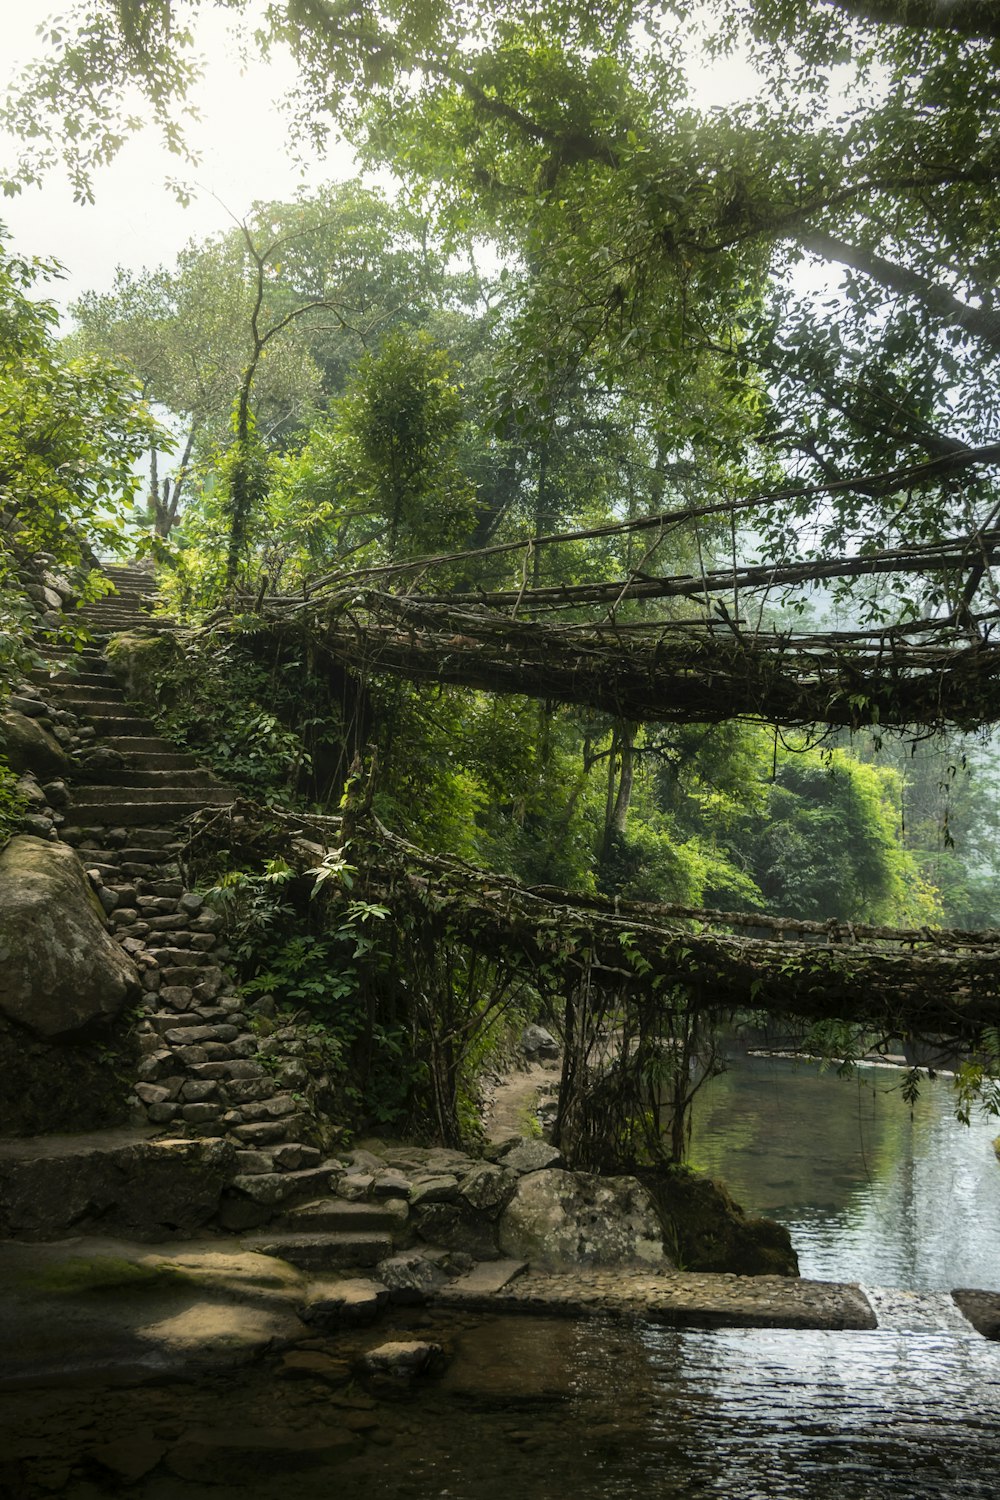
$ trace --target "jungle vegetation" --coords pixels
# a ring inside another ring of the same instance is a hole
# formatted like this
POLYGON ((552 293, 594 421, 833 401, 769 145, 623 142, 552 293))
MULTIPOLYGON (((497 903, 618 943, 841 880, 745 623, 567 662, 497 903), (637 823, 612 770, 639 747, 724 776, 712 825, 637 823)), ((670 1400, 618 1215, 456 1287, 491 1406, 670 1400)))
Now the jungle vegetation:
MULTIPOLYGON (((50 307, 28 293, 49 270, 5 254, 0 270, 0 406, 17 416, 0 437, 7 636, 18 620, 17 556, 33 549, 86 572, 85 548, 153 551, 173 613, 195 626, 227 617, 226 639, 164 661, 147 686, 164 724, 262 802, 335 811, 355 757, 370 767, 373 810, 413 843, 528 882, 633 899, 846 922, 983 927, 997 923, 995 761, 988 744, 939 724, 894 736, 871 721, 861 734, 724 714, 716 724, 640 723, 593 709, 370 675, 360 685, 319 670, 314 649, 274 649, 254 620, 254 604, 331 577, 404 581, 404 591, 502 599, 568 620, 707 622, 741 639, 811 630, 989 644, 999 611, 992 566, 998 540, 997 304, 998 32, 992 6, 911 0, 745 0, 741 3, 401 0, 216 0, 260 48, 290 48, 298 70, 292 130, 315 143, 346 133, 366 167, 390 167, 399 186, 391 198, 363 177, 281 203, 256 203, 232 228, 73 306, 74 332, 57 340, 50 307), (743 103, 702 105, 697 82, 732 55, 751 62, 756 82, 743 103), (597 597, 609 580, 693 579, 670 598, 597 597), (133 459, 149 454, 147 490, 136 507, 133 459)), ((3 121, 25 144, 4 185, 14 193, 63 168, 84 200, 96 169, 135 127, 133 89, 181 157, 203 0, 82 2, 43 29, 41 54, 6 101, 3 121)), ((363 957, 385 916, 358 908, 345 926, 319 933, 281 900, 281 868, 229 872, 268 938, 247 950, 248 975, 299 1001, 337 946, 363 957)), ((963 723, 985 722, 990 681, 973 681, 963 723)), ((470 970, 441 982, 474 1003, 470 970)), ((403 1008, 381 1030, 404 1047, 403 1008)), ((504 993, 502 973, 475 984, 504 993)))

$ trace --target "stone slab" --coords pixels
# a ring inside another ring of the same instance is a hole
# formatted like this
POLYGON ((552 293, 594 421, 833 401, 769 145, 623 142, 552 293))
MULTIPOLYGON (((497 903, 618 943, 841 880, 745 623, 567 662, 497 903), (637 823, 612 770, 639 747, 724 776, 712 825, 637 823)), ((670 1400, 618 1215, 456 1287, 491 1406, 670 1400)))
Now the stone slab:
POLYGON ((435 1299, 468 1309, 539 1316, 595 1317, 602 1316, 635 1317, 672 1327, 706 1329, 734 1327, 840 1330, 874 1330, 877 1319, 858 1285, 773 1276, 743 1277, 726 1274, 668 1272, 658 1273, 580 1270, 566 1273, 527 1272, 495 1293, 462 1292, 460 1281, 437 1293, 435 1299))
POLYGON ((527 1262, 514 1259, 504 1259, 478 1264, 473 1269, 441 1289, 435 1300, 442 1302, 466 1302, 469 1298, 492 1297, 504 1290, 509 1284, 528 1270, 527 1262))
POLYGON ((961 1313, 983 1337, 995 1341, 1000 1341, 1000 1293, 969 1289, 959 1289, 952 1292, 952 1296, 961 1313))

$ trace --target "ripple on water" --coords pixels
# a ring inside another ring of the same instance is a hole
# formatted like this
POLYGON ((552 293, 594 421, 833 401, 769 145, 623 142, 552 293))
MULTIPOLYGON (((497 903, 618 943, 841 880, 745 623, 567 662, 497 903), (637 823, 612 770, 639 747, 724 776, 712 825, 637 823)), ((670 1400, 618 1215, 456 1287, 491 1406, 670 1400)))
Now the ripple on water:
POLYGON ((1000 1449, 1000 1348, 976 1336, 958 1337, 953 1333, 818 1333, 730 1331, 706 1337, 649 1330, 644 1336, 661 1401, 657 1424, 669 1447, 679 1424, 688 1422, 691 1437, 684 1459, 709 1475, 700 1492, 747 1499, 759 1495, 772 1500, 865 1500, 871 1496, 995 1497, 995 1455, 1000 1449))
POLYGON ((419 1403, 424 1457, 396 1489, 391 1460, 378 1477, 379 1500, 411 1495, 430 1500, 670 1500, 683 1496, 711 1496, 726 1500, 931 1500, 996 1500, 996 1455, 1000 1450, 1000 1345, 951 1333, 838 1333, 768 1330, 678 1331, 652 1327, 500 1319, 461 1334, 450 1379, 451 1405, 440 1395, 419 1403), (509 1403, 520 1370, 525 1378, 520 1402, 509 1403))

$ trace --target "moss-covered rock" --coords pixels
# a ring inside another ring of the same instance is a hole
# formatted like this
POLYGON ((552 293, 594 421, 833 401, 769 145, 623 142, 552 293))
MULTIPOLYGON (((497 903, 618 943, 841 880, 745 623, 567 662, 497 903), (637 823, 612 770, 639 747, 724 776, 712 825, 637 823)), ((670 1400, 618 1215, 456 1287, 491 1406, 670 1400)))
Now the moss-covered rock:
POLYGON ((106 656, 119 683, 128 698, 138 703, 156 703, 165 708, 174 707, 180 694, 179 685, 171 690, 170 679, 184 661, 184 651, 177 633, 169 632, 137 631, 118 634, 105 647, 106 656))
POLYGON ((665 1241, 682 1269, 706 1272, 725 1272, 746 1275, 799 1275, 798 1262, 787 1229, 771 1219, 747 1216, 723 1185, 686 1167, 644 1168, 636 1172, 655 1205, 664 1231, 665 1241))
POLYGON ((642 1266, 665 1270, 671 1263, 665 1254, 657 1215, 643 1186, 633 1176, 607 1177, 555 1169, 533 1171, 522 1177, 500 1220, 500 1247, 503 1254, 550 1268, 573 1266, 642 1266))
POLYGON ((121 1139, 86 1135, 0 1143, 0 1236, 45 1240, 76 1232, 123 1234, 143 1241, 190 1235, 212 1220, 218 1210, 223 1188, 232 1171, 233 1147, 223 1140, 133 1139, 124 1131, 121 1139))
POLYGON ((68 756, 54 736, 34 719, 12 710, 0 715, 0 746, 11 770, 19 774, 31 772, 41 781, 66 776, 72 768, 68 756))
POLYGON ((83 1036, 112 1021, 129 1001, 137 999, 142 991, 135 965, 106 931, 104 912, 90 887, 80 861, 69 846, 25 835, 12 838, 0 854, 0 1015, 34 1036, 50 1040, 83 1036))

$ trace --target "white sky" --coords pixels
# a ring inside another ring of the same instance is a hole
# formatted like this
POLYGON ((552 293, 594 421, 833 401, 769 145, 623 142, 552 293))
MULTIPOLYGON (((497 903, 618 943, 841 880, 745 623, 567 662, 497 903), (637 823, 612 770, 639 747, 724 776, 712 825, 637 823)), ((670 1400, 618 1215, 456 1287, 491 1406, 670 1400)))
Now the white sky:
MULTIPOLYGON (((64 174, 54 170, 41 189, 28 189, 15 199, 0 199, 0 223, 6 224, 13 247, 23 254, 56 257, 66 269, 66 278, 46 292, 63 306, 84 291, 109 289, 117 264, 136 270, 170 263, 187 242, 227 228, 257 200, 290 199, 297 191, 355 175, 353 154, 345 144, 332 143, 324 160, 312 160, 304 177, 288 152, 288 127, 277 103, 295 81, 292 59, 275 57, 266 65, 252 63, 242 72, 230 19, 207 7, 198 23, 197 49, 207 57, 206 79, 193 97, 203 119, 188 129, 188 140, 202 159, 195 169, 163 149, 152 129, 131 140, 114 163, 94 176, 94 205, 75 204, 64 174), (169 177, 199 184, 193 202, 185 209, 165 185, 169 177)), ((0 91, 41 48, 35 30, 52 12, 62 9, 57 0, 0 0, 0 91)), ((702 105, 723 103, 752 91, 754 76, 739 60, 715 64, 696 79, 695 94, 702 105)), ((0 133, 0 151, 9 157, 14 144, 0 133)))
MULTIPOLYGON (((354 175, 353 153, 344 145, 334 145, 323 162, 314 161, 304 177, 287 151, 288 127, 275 103, 295 80, 290 59, 251 64, 243 74, 225 17, 210 9, 199 26, 199 48, 207 57, 206 79, 193 97, 203 119, 191 127, 187 137, 202 159, 193 169, 162 147, 153 129, 131 140, 114 163, 94 176, 94 205, 75 204, 65 175, 54 170, 41 188, 26 189, 18 198, 0 200, 0 222, 5 223, 15 249, 25 254, 54 256, 66 267, 67 279, 51 288, 51 294, 62 304, 87 289, 108 289, 118 263, 133 269, 170 263, 187 242, 227 228, 233 223, 227 209, 239 219, 255 200, 291 198, 298 189, 354 175), (199 184, 193 202, 185 209, 165 185, 169 177, 199 184)), ((0 34, 3 40, 0 87, 5 87, 23 62, 38 54, 37 25, 55 10, 58 0, 0 0, 0 34)), ((0 133, 0 149, 9 157, 11 142, 0 133)))

